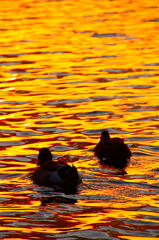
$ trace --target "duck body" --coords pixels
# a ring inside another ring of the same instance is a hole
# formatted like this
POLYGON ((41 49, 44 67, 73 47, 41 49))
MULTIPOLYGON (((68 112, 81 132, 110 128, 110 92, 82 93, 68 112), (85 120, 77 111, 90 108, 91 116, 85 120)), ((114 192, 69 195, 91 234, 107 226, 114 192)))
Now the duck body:
POLYGON ((32 180, 37 184, 42 186, 55 187, 59 187, 63 189, 73 189, 77 187, 82 181, 82 180, 75 166, 71 166, 66 163, 63 161, 52 161, 52 155, 48 148, 43 148, 39 150, 38 160, 38 164, 36 165, 40 166, 32 175, 32 180))
POLYGON ((103 131, 101 135, 99 143, 98 143, 94 149, 94 153, 100 160, 102 162, 110 166, 116 167, 117 168, 122 169, 126 167, 130 161, 131 153, 130 149, 128 147, 121 138, 110 138, 108 131, 103 131))

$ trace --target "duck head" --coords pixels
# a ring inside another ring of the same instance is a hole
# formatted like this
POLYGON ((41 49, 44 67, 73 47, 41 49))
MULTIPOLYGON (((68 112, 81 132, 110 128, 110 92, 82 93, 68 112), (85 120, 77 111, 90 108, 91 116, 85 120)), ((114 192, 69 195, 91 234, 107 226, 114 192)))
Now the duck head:
POLYGON ((38 160, 37 166, 38 164, 38 166, 43 164, 44 162, 52 160, 52 155, 49 149, 47 148, 41 148, 39 151, 38 160))
POLYGON ((105 131, 102 131, 100 139, 103 140, 109 140, 110 138, 108 131, 104 130, 105 131))

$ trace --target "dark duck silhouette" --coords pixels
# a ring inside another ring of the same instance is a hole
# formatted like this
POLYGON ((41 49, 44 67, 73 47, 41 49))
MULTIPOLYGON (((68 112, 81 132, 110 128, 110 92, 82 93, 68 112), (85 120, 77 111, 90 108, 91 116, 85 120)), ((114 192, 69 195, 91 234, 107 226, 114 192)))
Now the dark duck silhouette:
POLYGON ((32 177, 31 177, 34 182, 35 183, 41 186, 43 186, 54 187, 54 188, 58 187, 64 190, 68 191, 74 189, 76 189, 78 185, 82 182, 82 180, 75 166, 71 166, 66 163, 63 161, 52 161, 52 155, 48 148, 42 148, 39 150, 38 161, 37 165, 40 166, 32 175, 32 177))
POLYGON ((94 149, 94 153, 96 157, 97 156, 101 162, 107 164, 108 166, 112 166, 119 169, 123 169, 126 168, 126 167, 130 161, 131 153, 130 149, 128 147, 121 138, 116 137, 114 138, 110 138, 108 131, 103 131, 101 134, 100 140, 99 142, 94 149))

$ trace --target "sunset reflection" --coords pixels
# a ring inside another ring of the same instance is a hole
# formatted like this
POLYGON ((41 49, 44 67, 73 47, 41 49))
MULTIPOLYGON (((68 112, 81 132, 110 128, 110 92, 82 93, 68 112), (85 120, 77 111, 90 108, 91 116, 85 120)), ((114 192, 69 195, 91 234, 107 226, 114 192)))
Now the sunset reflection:
POLYGON ((1 76, 0 81, 0 138, 1 192, 0 196, 1 214, 1 238, 5 240, 40 239, 124 239, 139 240, 145 238, 149 240, 157 238, 158 217, 157 213, 158 177, 158 105, 159 101, 158 96, 159 89, 158 82, 158 14, 157 9, 158 1, 120 1, 96 1, 90 0, 86 3, 82 1, 43 1, 23 0, 13 1, 9 0, 0 2, 0 32, 1 36, 0 57, 1 76), (67 194, 55 188, 44 187, 34 184, 30 178, 30 174, 37 168, 37 157, 39 149, 44 147, 49 148, 53 155, 53 160, 62 160, 77 167, 82 177, 83 181, 76 194, 67 194), (101 164, 94 155, 93 150, 99 140, 101 132, 106 129, 110 132, 111 136, 123 138, 132 151, 131 164, 126 168, 127 175, 117 175, 116 169, 101 164), (56 202, 56 197, 64 198, 64 202, 56 202), (44 199, 51 200, 43 204, 44 199))

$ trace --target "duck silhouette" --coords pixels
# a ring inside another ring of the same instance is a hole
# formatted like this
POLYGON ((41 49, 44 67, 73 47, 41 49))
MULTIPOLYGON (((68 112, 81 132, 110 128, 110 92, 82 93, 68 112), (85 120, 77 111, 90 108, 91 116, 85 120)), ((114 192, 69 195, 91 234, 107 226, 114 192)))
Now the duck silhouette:
POLYGON ((101 162, 107 164, 105 165, 116 167, 114 168, 122 169, 126 168, 128 164, 130 161, 131 156, 131 152, 127 145, 124 143, 123 139, 117 137, 111 138, 108 132, 109 131, 103 131, 101 134, 100 140, 98 144, 95 146, 94 151, 94 155, 98 157, 101 162))
POLYGON ((32 178, 33 182, 41 186, 45 186, 57 188, 56 187, 62 188, 62 189, 67 191, 71 190, 76 189, 79 184, 83 182, 75 166, 71 166, 66 163, 63 161, 52 161, 52 155, 49 149, 47 148, 41 148, 39 151, 38 159, 38 163, 36 164, 40 167, 32 174, 32 178))

